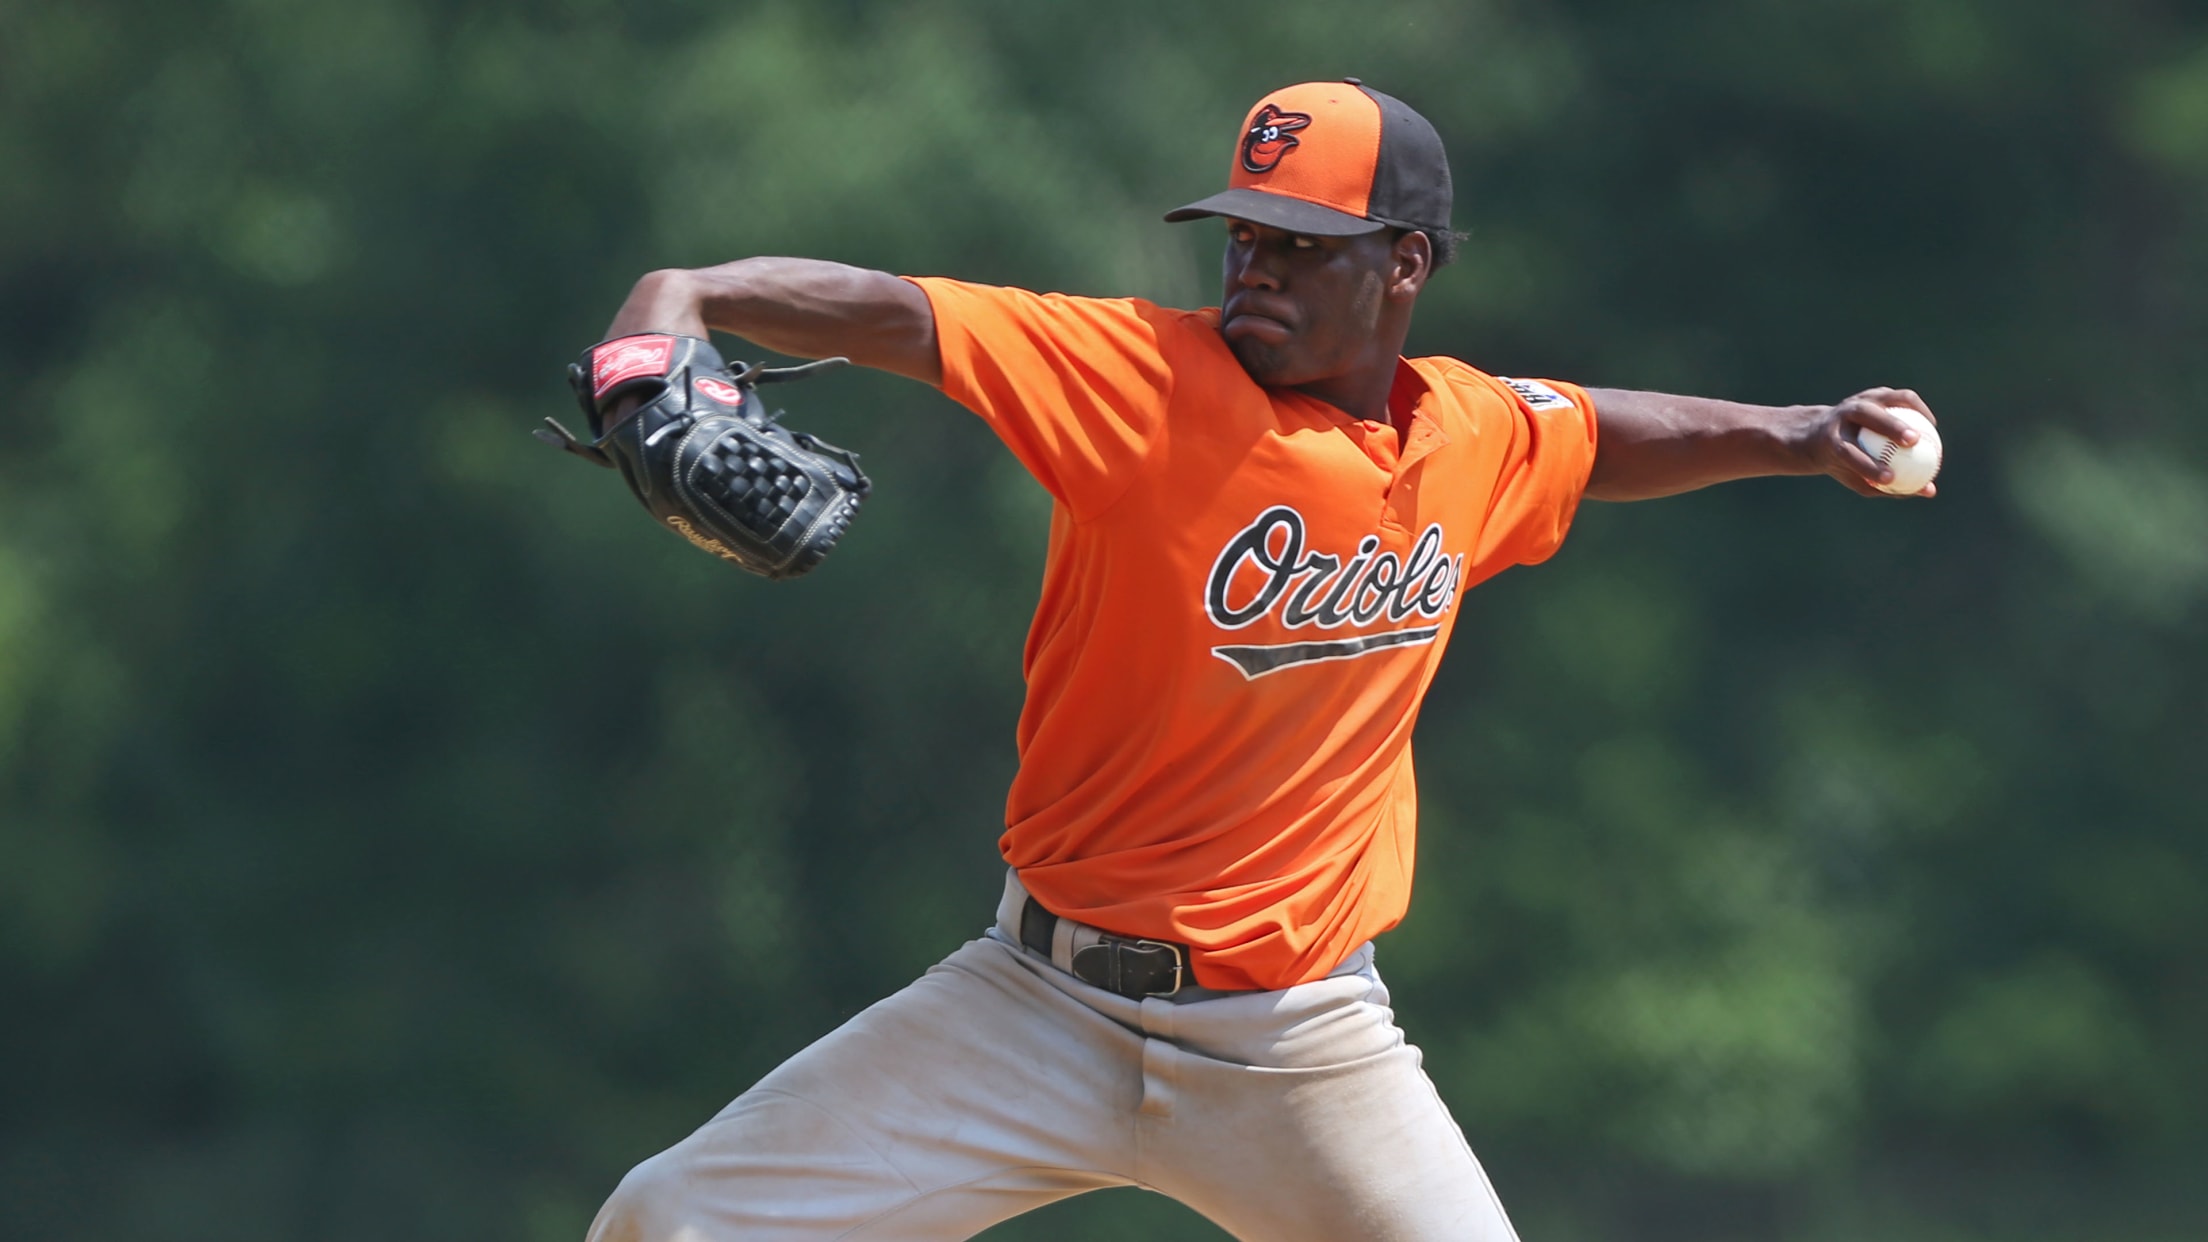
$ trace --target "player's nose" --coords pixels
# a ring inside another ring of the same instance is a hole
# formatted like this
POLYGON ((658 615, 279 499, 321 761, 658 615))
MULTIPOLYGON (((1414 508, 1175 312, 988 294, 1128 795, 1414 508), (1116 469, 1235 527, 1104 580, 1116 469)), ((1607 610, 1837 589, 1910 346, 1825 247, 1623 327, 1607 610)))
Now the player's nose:
POLYGON ((1261 241, 1244 249, 1238 264, 1230 263, 1230 279, 1233 284, 1242 288, 1278 290, 1281 286, 1282 262, 1277 249, 1267 246, 1261 241))

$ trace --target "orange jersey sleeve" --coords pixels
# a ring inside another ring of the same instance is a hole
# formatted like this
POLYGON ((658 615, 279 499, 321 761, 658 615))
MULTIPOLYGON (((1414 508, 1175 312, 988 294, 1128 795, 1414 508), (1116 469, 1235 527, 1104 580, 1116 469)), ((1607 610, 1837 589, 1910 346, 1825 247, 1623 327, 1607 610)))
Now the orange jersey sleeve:
POLYGON ((1168 311, 1135 299, 1093 299, 924 277, 908 278, 928 295, 935 315, 945 393, 981 416, 1051 495, 1082 520, 1110 505, 1140 469, 1163 422, 1173 382, 1159 338, 1183 312, 1168 311))
POLYGON ((1474 582, 1515 565, 1528 565, 1547 560, 1561 545, 1591 472, 1597 440, 1596 415, 1592 400, 1581 387, 1558 381, 1494 377, 1450 360, 1435 369, 1444 383, 1497 390, 1509 401, 1510 419, 1492 430, 1507 434, 1470 576, 1474 582))

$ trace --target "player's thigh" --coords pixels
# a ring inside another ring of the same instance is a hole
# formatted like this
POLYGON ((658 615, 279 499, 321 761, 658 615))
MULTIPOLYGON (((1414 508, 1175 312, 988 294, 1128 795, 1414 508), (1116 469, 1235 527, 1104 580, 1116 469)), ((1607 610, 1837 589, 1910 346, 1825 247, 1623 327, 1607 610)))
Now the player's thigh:
POLYGON ((1126 1184, 1122 1178, 1075 1169, 991 1161, 974 1164, 967 1177, 932 1186, 917 1185, 900 1170, 892 1141, 864 1132, 800 1099, 747 1092, 743 1108, 715 1120, 710 1137, 685 1141, 636 1167, 601 1209, 588 1242, 959 1242, 1011 1217, 1084 1191, 1126 1184))
POLYGON ((1321 1242, 1349 1237, 1372 1242, 1514 1242, 1516 1236, 1480 1164, 1420 1067, 1417 1049, 1404 1045, 1355 1063, 1322 1069, 1241 1069, 1246 1079, 1239 1090, 1203 1093, 1215 1106, 1201 1141, 1211 1158, 1187 1165, 1196 1175, 1173 1178, 1172 1192, 1238 1237, 1279 1242, 1321 1242))
POLYGON ((1325 979, 1261 997, 1205 1002, 1176 1013, 1174 1046, 1153 1051, 1153 1069, 1175 1082, 1176 1114, 1146 1127, 1144 1175, 1242 1237, 1272 1239, 1360 1238, 1383 1242, 1506 1242, 1514 1236, 1479 1163, 1422 1068, 1421 1055, 1395 1024, 1385 985, 1364 957, 1325 979))
POLYGON ((695 1133, 632 1171, 601 1212, 592 1242, 874 1237, 957 1238, 1067 1194, 1118 1183, 1133 1139, 1125 1123, 1113 1124, 1140 1086, 1127 1069, 1132 1036, 1039 981, 1014 950, 986 939, 967 945, 910 987, 870 1008, 784 1063, 695 1133))

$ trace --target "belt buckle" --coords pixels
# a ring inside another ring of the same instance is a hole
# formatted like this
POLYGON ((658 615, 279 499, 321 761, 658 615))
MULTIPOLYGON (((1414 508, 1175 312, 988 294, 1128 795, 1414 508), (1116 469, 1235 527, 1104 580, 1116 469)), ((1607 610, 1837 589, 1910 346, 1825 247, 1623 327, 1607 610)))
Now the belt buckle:
POLYGON ((1175 995, 1185 984, 1186 964, 1181 947, 1171 943, 1145 939, 1132 939, 1105 934, 1096 943, 1077 950, 1072 959, 1073 974, 1094 985, 1131 999, 1175 995), (1160 989, 1146 989, 1138 993, 1125 986, 1128 982, 1123 955, 1164 951, 1172 961, 1170 986, 1160 989))
POLYGON ((1144 939, 1139 939, 1131 942, 1136 949, 1164 949, 1173 961, 1171 986, 1160 990, 1146 992, 1144 996, 1169 996, 1178 992, 1184 985, 1187 965, 1182 948, 1176 944, 1144 939))

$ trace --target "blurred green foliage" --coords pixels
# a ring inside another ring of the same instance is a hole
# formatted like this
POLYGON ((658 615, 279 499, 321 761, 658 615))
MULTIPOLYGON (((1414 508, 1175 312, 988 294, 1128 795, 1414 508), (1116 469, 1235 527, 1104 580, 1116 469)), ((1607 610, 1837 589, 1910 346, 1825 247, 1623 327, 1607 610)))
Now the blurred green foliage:
MULTIPOLYGON (((976 421, 917 386, 856 374, 807 388, 807 419, 865 454, 879 493, 837 558, 802 584, 768 588, 651 531, 620 490, 525 437, 567 401, 558 373, 644 269, 775 252, 1186 304, 1210 300, 1216 228, 1167 228, 1156 213, 1218 184, 1235 117, 1269 86, 1353 72, 1422 109, 1451 143, 1467 254, 1430 289, 1413 344, 1494 370, 1781 403, 1903 382, 1939 409, 1952 461, 1935 504, 1868 504, 1824 482, 1760 481, 1648 506, 1589 506, 1559 558, 1476 591, 1418 738, 1425 806, 1418 902, 1381 951, 1406 1024, 1529 1239, 2175 1240, 2208 1234, 2208 643, 2208 12, 2174 2, 2025 0, 1377 0, 1354 8, 973 0, 867 3, 0 0, 0 356, 10 380, 0 533, 0 1236, 44 1239, 575 1238, 625 1167, 693 1127, 763 1070, 983 926, 999 881, 994 849, 1047 506, 976 421)), ((1217 1237, 1185 1210, 1130 1190, 1052 1208, 991 1237, 1217 1237)))

